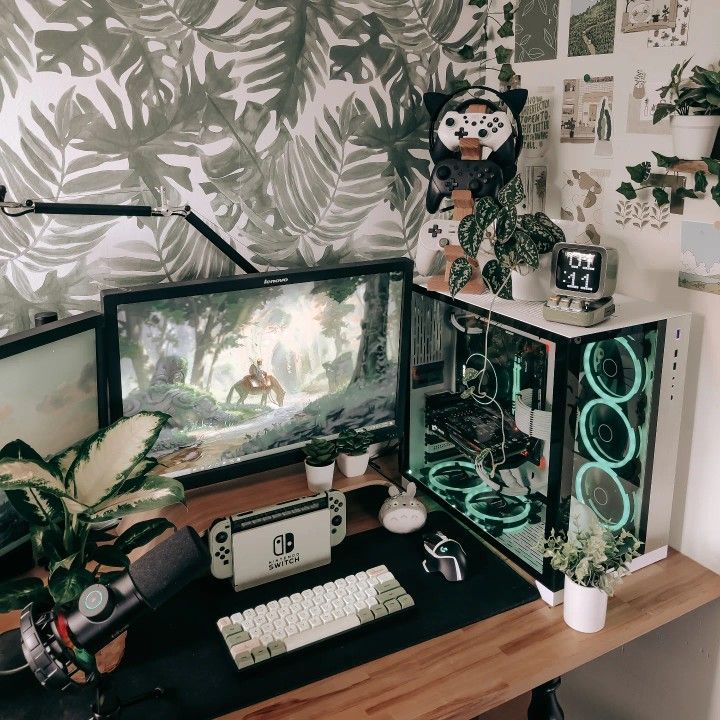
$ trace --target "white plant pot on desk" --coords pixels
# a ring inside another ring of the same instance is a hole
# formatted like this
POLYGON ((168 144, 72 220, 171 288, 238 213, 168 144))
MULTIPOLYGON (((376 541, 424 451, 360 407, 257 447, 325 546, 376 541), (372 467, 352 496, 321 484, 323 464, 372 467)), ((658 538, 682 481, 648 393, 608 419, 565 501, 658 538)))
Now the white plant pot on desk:
POLYGON ((608 595, 600 589, 581 586, 565 575, 563 615, 565 623, 575 630, 584 633, 594 633, 603 629, 606 622, 608 595))
POLYGON ((312 492, 320 492, 326 490, 332 489, 335 465, 334 460, 330 465, 320 466, 309 465, 306 459, 305 464, 306 475, 308 487, 312 492))
POLYGON ((348 478, 362 476, 366 472, 369 462, 370 454, 369 451, 359 455, 353 455, 345 453, 340 453, 337 460, 338 466, 341 472, 348 478))
POLYGON ((514 300, 529 301, 543 301, 547 299, 550 289, 550 272, 552 253, 547 253, 540 256, 540 263, 538 268, 534 270, 528 266, 522 265, 520 270, 511 270, 512 295, 514 300))
POLYGON ((720 126, 720 115, 673 115, 670 121, 675 155, 684 160, 697 160, 710 155, 720 126))

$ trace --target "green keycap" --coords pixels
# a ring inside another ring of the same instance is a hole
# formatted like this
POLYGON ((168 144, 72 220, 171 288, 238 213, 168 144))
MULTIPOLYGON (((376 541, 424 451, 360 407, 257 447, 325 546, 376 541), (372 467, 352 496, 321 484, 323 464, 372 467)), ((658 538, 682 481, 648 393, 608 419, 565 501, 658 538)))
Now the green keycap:
POLYGON ((245 631, 240 631, 233 634, 226 636, 225 640, 229 648, 232 648, 233 646, 250 639, 250 635, 245 631))
POLYGON ((401 610, 401 607, 398 601, 394 599, 392 599, 384 603, 388 613, 393 613, 401 610))
POLYGON ((382 604, 390 600, 395 599, 400 596, 406 594, 405 589, 401 587, 397 587, 377 595, 375 599, 378 604, 382 604))
POLYGON ((278 655, 286 652, 286 648, 285 644, 281 641, 274 641, 269 643, 267 647, 271 657, 274 657, 278 655))
POLYGON ((395 578, 378 584, 374 588, 377 594, 381 594, 389 590, 399 587, 399 583, 395 578))
POLYGON ((270 658, 270 654, 268 650, 265 646, 261 646, 252 650, 252 655, 256 663, 266 660, 270 658))
POLYGON ((375 619, 387 615, 388 613, 387 609, 382 605, 373 605, 370 609, 375 619))
POLYGON ((249 666, 254 664, 254 660, 252 654, 248 651, 240 653, 233 656, 238 669, 242 669, 249 666))
POLYGON ((372 621, 376 618, 375 617, 370 609, 366 608, 363 608, 356 613, 361 623, 364 623, 372 621))
POLYGON ((244 631, 242 625, 234 623, 227 626, 222 629, 222 633, 223 637, 227 639, 231 635, 235 634, 235 633, 244 631))
POLYGON ((415 605, 413 598, 409 594, 405 594, 398 597, 397 600, 400 605, 403 609, 411 607, 415 605))

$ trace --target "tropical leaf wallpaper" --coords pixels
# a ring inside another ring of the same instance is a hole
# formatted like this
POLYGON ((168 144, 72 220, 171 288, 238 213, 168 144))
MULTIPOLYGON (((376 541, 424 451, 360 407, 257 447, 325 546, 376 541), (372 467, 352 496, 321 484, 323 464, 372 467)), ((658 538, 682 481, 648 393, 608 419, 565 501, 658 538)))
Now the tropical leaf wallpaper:
MULTIPOLYGON (((0 27, 0 182, 9 188, 8 197, 159 204, 162 189, 169 204, 190 204, 199 215, 221 228, 231 242, 261 267, 284 267, 413 253, 419 227, 425 219, 424 196, 429 165, 422 93, 481 81, 485 39, 484 12, 466 0, 188 0, 2 0, 0 27)), ((14 220, 0 215, 0 335, 27 327, 34 311, 56 309, 62 315, 97 307, 98 292, 105 287, 233 273, 233 266, 180 218, 130 219, 29 215, 14 220)))

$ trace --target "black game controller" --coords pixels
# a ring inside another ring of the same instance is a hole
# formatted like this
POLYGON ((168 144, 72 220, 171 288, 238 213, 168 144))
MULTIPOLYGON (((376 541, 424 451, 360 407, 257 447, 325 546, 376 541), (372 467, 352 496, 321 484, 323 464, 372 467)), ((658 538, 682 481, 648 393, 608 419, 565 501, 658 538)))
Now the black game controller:
POLYGON ((426 205, 428 212, 434 213, 439 210, 442 199, 450 196, 454 190, 470 190, 474 199, 488 196, 496 198, 504 183, 502 170, 497 164, 491 161, 475 160, 447 160, 439 163, 434 167, 426 198, 426 205))

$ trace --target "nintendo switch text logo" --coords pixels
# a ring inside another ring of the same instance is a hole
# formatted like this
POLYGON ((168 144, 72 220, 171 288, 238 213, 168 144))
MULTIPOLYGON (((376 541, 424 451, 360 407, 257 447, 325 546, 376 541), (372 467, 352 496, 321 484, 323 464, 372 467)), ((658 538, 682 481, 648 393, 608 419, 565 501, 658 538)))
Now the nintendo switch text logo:
POLYGON ((295 538, 294 533, 290 532, 278 535, 273 540, 273 552, 276 557, 268 562, 268 571, 271 572, 300 562, 300 552, 294 552, 295 548, 295 538))

